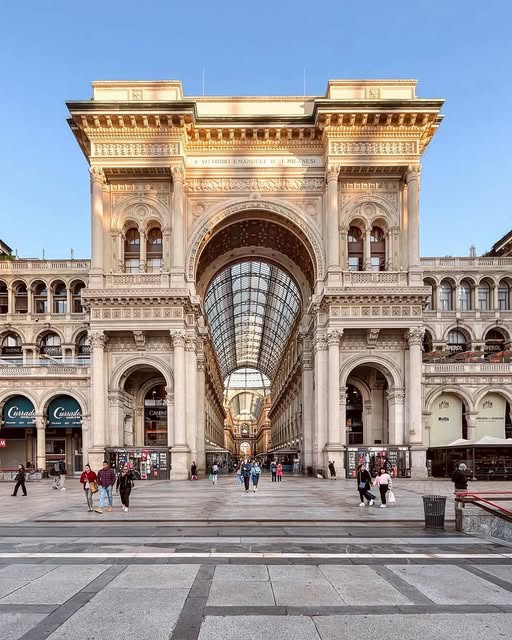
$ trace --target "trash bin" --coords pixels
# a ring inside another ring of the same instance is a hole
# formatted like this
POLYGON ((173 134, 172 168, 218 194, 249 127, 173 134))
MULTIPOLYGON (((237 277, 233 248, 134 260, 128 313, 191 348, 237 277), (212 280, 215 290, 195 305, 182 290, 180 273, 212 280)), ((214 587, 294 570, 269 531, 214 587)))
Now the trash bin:
POLYGON ((309 477, 313 477, 313 468, 312 466, 308 466, 307 469, 307 476, 309 477))
POLYGON ((423 498, 425 521, 425 528, 431 530, 444 530, 444 524, 446 500, 446 496, 432 495, 423 496, 423 498))

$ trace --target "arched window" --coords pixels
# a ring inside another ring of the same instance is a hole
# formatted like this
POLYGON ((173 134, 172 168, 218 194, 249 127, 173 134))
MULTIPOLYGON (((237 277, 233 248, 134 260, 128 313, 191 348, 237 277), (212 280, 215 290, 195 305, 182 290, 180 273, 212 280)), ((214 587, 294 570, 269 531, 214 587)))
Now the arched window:
POLYGON ((346 426, 349 431, 349 443, 350 445, 363 443, 364 436, 363 429, 363 400, 361 394, 355 386, 349 384, 347 387, 346 398, 347 396, 346 411, 346 426))
POLYGON ((0 314, 8 314, 8 291, 6 283, 0 280, 0 314))
POLYGON ((53 287, 53 313, 60 314, 65 314, 67 311, 67 292, 65 284, 62 282, 56 282, 53 287))
POLYGON ((424 353, 431 353, 433 350, 433 341, 432 336, 428 330, 425 330, 422 347, 424 353))
POLYGON ((85 288, 85 284, 82 282, 76 282, 72 287, 72 313, 82 313, 83 309, 81 297, 82 290, 85 288))
POLYGON ((53 333, 48 333, 41 338, 40 345, 40 353, 46 355, 56 358, 61 357, 62 353, 61 342, 60 338, 57 334, 53 333))
POLYGON ((383 271, 385 268, 385 235, 382 229, 374 226, 371 230, 370 239, 370 250, 371 254, 370 259, 370 266, 372 271, 383 271))
POLYGON ((0 343, 1 347, 1 352, 2 356, 6 356, 15 357, 22 355, 22 348, 20 339, 18 335, 14 333, 8 333, 2 338, 0 343))
POLYGON ((357 227, 353 226, 349 228, 347 237, 348 249, 348 269, 351 271, 362 271, 363 251, 363 238, 361 230, 357 227))
POLYGON ((471 283, 464 279, 460 284, 459 289, 459 309, 462 311, 468 311, 472 309, 472 288, 471 283))
POLYGON ((34 292, 34 310, 36 314, 46 314, 48 311, 48 293, 47 288, 45 283, 40 282, 35 285, 33 290, 34 292))
POLYGON ((160 384, 153 387, 146 393, 144 401, 144 442, 145 446, 167 446, 167 410, 165 386, 160 384))
POLYGON ((431 279, 424 279, 424 286, 429 287, 433 290, 427 301, 425 308, 426 312, 427 311, 437 310, 437 285, 435 281, 431 279))
POLYGON ((25 283, 21 282, 14 285, 15 303, 15 314, 26 314, 28 311, 28 294, 27 287, 25 283))
POLYGON ((147 235, 146 248, 146 268, 148 272, 158 272, 161 270, 163 259, 163 240, 160 228, 156 227, 150 229, 147 235))
POLYGON ((478 307, 480 311, 486 311, 491 309, 491 288, 490 284, 486 281, 482 281, 478 288, 478 307))
POLYGON ((453 292, 452 285, 446 280, 441 282, 439 289, 439 303, 441 311, 453 311, 453 292))
POLYGON ((502 281, 499 285, 498 290, 498 306, 499 310, 510 310, 511 306, 510 302, 511 300, 511 289, 509 285, 506 281, 502 281))
POLYGON ((77 355, 80 357, 86 356, 90 356, 90 342, 87 333, 82 333, 79 337, 76 344, 77 349, 77 355))
POLYGON ((453 353, 466 352, 468 349, 466 338, 462 332, 458 330, 453 330, 448 333, 447 340, 447 350, 453 353))
POLYGON ((506 342, 504 334, 498 329, 490 329, 485 336, 485 354, 490 355, 504 351, 506 342))
POLYGON ((136 273, 140 271, 140 235, 138 229, 132 227, 127 230, 125 235, 124 250, 124 261, 125 271, 128 273, 136 273))

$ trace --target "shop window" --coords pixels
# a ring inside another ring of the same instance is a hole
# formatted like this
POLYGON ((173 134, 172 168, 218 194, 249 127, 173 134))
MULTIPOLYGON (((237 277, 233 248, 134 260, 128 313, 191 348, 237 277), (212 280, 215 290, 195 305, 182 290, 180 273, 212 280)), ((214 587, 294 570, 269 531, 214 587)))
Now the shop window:
POLYGON ((58 335, 53 333, 49 333, 44 336, 41 340, 40 345, 40 353, 51 357, 58 358, 62 356, 61 340, 58 335))
POLYGON ((85 285, 82 281, 77 283, 72 286, 72 313, 83 313, 83 309, 81 295, 82 291, 85 287, 85 285))
POLYGON ((145 446, 167 446, 167 410, 165 385, 156 385, 146 393, 144 401, 144 442, 145 446))
POLYGON ((8 314, 8 291, 6 283, 0 280, 0 314, 8 314))
POLYGON ((34 310, 36 314, 46 314, 48 311, 48 293, 46 285, 43 283, 37 283, 34 288, 34 310))
POLYGON ((152 228, 148 233, 146 247, 146 267, 148 272, 158 272, 161 270, 163 262, 163 242, 162 233, 159 228, 152 228))
POLYGON ((453 330, 448 333, 447 342, 447 349, 452 353, 464 352, 468 351, 466 337, 461 331, 457 330, 453 330))
POLYGON ((453 311, 453 288, 449 282, 444 281, 440 284, 439 291, 439 302, 441 311, 453 311))
POLYGON ((59 282, 54 285, 53 294, 53 313, 60 314, 65 314, 67 311, 67 292, 65 284, 61 282, 59 282))
POLYGON ((351 271, 362 271, 363 253, 363 239, 361 230, 357 227, 354 226, 349 228, 347 239, 348 249, 348 269, 351 271))
POLYGON ((471 301, 472 288, 470 283, 466 281, 462 281, 459 287, 459 309, 462 311, 468 311, 472 309, 472 299, 471 301))
POLYGON ((383 230, 378 227, 372 227, 370 237, 370 250, 371 254, 370 259, 370 267, 372 271, 383 271, 385 268, 385 235, 383 230))
POLYGON ((140 271, 140 236, 139 231, 135 228, 131 228, 126 231, 124 246, 124 259, 125 271, 128 273, 136 273, 140 271))
POLYGON ((28 311, 28 292, 25 283, 18 283, 15 287, 14 291, 15 293, 15 314, 26 314, 28 311))
POLYGON ((510 286, 506 283, 500 283, 498 290, 498 306, 499 310, 503 311, 510 310, 511 307, 510 302, 511 295, 510 294, 510 286))
POLYGON ((480 311, 486 311, 491 309, 491 288, 488 282, 483 282, 479 284, 478 293, 478 306, 480 311))

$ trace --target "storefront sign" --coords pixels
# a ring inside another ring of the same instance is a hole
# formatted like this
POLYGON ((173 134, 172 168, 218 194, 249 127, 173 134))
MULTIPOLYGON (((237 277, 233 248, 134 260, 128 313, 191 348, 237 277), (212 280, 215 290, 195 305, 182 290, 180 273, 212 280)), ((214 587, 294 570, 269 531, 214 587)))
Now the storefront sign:
POLYGON ((7 441, 4 439, 0 439, 0 448, 6 448, 7 444, 7 441))
POLYGON ((5 404, 3 410, 3 420, 6 427, 18 427, 35 426, 35 409, 31 401, 27 398, 23 396, 17 396, 8 400, 5 404))
POLYGON ((192 168, 263 168, 304 167, 322 167, 324 163, 322 156, 238 156, 229 155, 231 156, 187 156, 186 161, 186 166, 192 168))
POLYGON ((69 396, 59 396, 51 401, 48 410, 48 426, 51 428, 60 427, 81 426, 82 415, 80 407, 77 401, 69 396))

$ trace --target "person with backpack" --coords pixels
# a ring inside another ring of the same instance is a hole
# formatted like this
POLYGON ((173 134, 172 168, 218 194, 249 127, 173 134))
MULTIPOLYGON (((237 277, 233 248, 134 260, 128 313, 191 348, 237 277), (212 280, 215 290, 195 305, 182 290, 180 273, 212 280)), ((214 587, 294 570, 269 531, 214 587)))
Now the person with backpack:
POLYGON ((251 471, 251 475, 253 487, 253 492, 256 492, 258 488, 258 483, 260 478, 261 472, 261 468, 257 462, 258 461, 254 460, 252 466, 251 471))

